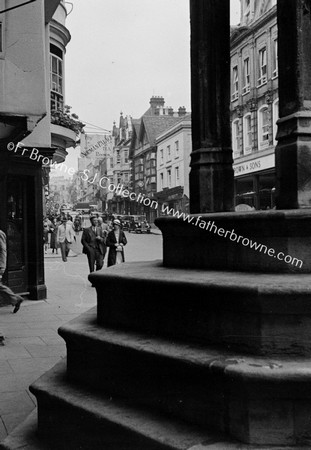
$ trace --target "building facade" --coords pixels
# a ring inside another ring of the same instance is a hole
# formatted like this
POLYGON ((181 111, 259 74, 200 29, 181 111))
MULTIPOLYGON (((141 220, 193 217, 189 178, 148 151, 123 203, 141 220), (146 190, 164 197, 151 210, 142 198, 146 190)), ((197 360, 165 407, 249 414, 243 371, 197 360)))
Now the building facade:
MULTIPOLYGON (((180 107, 178 112, 174 112, 173 107, 165 108, 165 102, 163 97, 152 96, 150 100, 150 106, 140 120, 133 121, 133 133, 130 150, 130 156, 133 162, 132 169, 133 191, 141 199, 148 197, 151 201, 156 200, 157 186, 157 144, 156 140, 158 136, 178 122, 180 118, 186 115, 186 108, 180 107)), ((157 216, 158 211, 145 205, 141 201, 133 203, 133 214, 146 215, 148 221, 153 222, 157 216)))
MULTIPOLYGON (((63 35, 58 37, 66 45, 70 37, 63 24, 58 25, 58 20, 53 18, 54 14, 60 14, 63 22, 67 13, 64 4, 61 0, 39 1, 20 5, 14 2, 15 9, 8 8, 8 2, 0 0, 1 13, 0 20, 0 68, 2 80, 0 90, 0 227, 7 235, 8 252, 7 269, 3 279, 14 291, 25 295, 32 299, 46 298, 46 289, 44 277, 43 232, 42 228, 43 206, 43 185, 48 182, 47 174, 50 163, 58 152, 58 146, 52 143, 50 100, 50 69, 48 64, 50 53, 50 46, 53 42, 54 28, 60 26, 63 35)), ((61 159, 66 155, 61 154, 61 159)))
MULTIPOLYGON (((119 122, 119 127, 116 127, 114 122, 113 133, 114 143, 110 163, 113 173, 112 178, 112 182, 115 186, 120 185, 125 189, 132 191, 132 163, 129 157, 130 147, 133 131, 132 119, 131 116, 127 116, 123 117, 123 113, 121 111, 119 122)), ((125 198, 120 194, 120 190, 116 190, 110 200, 108 209, 113 213, 120 214, 132 214, 131 202, 129 198, 125 198)))
POLYGON ((189 176, 190 154, 192 150, 191 129, 191 115, 188 114, 174 125, 158 136, 156 141, 157 147, 157 188, 156 199, 159 205, 158 210, 159 216, 163 212, 162 208, 166 206, 180 211, 189 212, 189 176))
POLYGON ((231 39, 231 100, 232 142, 234 162, 235 184, 235 204, 237 210, 250 209, 262 210, 274 208, 275 204, 275 153, 278 112, 278 81, 276 1, 250 0, 241 0, 241 24, 232 30, 231 39))

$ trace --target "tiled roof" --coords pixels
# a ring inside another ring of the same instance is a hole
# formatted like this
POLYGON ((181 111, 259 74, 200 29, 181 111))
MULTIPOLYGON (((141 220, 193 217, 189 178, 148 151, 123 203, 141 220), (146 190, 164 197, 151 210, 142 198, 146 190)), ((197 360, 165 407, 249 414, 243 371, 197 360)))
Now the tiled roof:
POLYGON ((180 121, 184 117, 175 117, 167 115, 151 116, 147 116, 143 115, 141 119, 141 123, 139 139, 141 138, 141 133, 144 126, 150 145, 154 146, 157 136, 176 123, 180 121))

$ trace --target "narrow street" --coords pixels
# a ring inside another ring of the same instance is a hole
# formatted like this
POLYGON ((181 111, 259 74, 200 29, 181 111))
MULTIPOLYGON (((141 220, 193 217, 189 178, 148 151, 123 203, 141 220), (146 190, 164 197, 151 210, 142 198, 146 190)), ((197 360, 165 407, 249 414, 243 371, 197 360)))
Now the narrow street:
MULTIPOLYGON (((28 389, 29 385, 66 355, 65 343, 58 335, 57 330, 60 326, 96 305, 96 290, 92 288, 87 278, 88 272, 87 257, 82 253, 81 238, 81 232, 73 248, 76 256, 70 256, 67 263, 62 262, 60 255, 52 255, 50 248, 45 256, 45 273, 48 296, 47 301, 25 301, 17 314, 12 314, 12 307, 1 308, 0 315, 0 328, 5 337, 5 345, 0 347, 0 441, 27 417, 35 407, 35 399, 28 389)), ((148 261, 162 258, 162 237, 158 229, 156 233, 140 235, 126 232, 128 243, 125 249, 125 257, 127 262, 136 261, 148 261)), ((106 270, 107 256, 102 270, 106 270)))

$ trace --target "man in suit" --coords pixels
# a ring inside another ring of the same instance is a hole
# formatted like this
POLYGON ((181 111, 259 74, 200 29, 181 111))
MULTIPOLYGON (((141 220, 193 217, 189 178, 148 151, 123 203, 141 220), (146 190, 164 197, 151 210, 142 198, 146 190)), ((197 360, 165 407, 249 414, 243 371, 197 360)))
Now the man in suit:
POLYGON ((83 253, 87 255, 90 272, 94 272, 94 266, 96 263, 96 270, 100 270, 103 266, 104 257, 106 252, 106 242, 103 230, 99 225, 98 227, 98 221, 97 217, 91 217, 91 227, 84 229, 81 240, 83 247, 83 253))
POLYGON ((67 259, 70 249, 73 239, 74 241, 75 235, 73 229, 71 225, 72 224, 67 224, 67 219, 68 218, 64 217, 60 220, 62 220, 62 224, 58 227, 57 234, 57 242, 58 242, 61 249, 62 259, 66 263, 67 259))

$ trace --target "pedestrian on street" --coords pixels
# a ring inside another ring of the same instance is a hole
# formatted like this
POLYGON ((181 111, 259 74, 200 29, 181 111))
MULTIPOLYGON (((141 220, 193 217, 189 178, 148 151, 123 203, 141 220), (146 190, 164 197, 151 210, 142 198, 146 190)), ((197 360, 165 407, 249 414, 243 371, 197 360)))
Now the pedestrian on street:
POLYGON ((50 220, 46 217, 44 217, 43 224, 43 232, 44 250, 46 255, 48 249, 49 237, 50 227, 52 224, 50 220))
POLYGON ((104 233, 105 237, 106 239, 108 234, 111 229, 109 229, 109 227, 105 220, 104 221, 102 217, 99 217, 98 220, 98 227, 99 225, 102 229, 104 233))
MULTIPOLYGON (((6 269, 7 259, 7 251, 6 236, 4 232, 0 229, 0 306, 14 305, 13 313, 17 313, 20 308, 20 306, 24 299, 20 295, 16 294, 8 287, 2 284, 2 276, 6 269)), ((0 330, 0 344, 3 345, 4 337, 0 330)))
POLYGON ((124 233, 121 229, 121 222, 116 218, 113 223, 113 230, 108 234, 106 244, 109 248, 108 259, 108 267, 117 264, 119 264, 125 261, 124 254, 124 246, 128 243, 124 233))
POLYGON ((57 241, 60 247, 62 256, 62 260, 67 263, 67 258, 69 253, 72 242, 73 241, 75 237, 73 229, 71 225, 69 223, 67 226, 67 218, 63 216, 61 225, 59 225, 57 232, 57 241))
POLYGON ((103 266, 104 257, 106 253, 106 240, 102 228, 98 225, 98 221, 97 217, 93 216, 90 218, 91 224, 89 228, 84 229, 81 240, 83 247, 83 253, 87 255, 90 273, 94 272, 94 267, 96 263, 96 271, 100 270, 103 266))
POLYGON ((57 255, 58 253, 58 251, 59 245, 57 241, 57 236, 58 226, 60 225, 60 221, 59 223, 55 217, 52 221, 52 224, 50 228, 51 235, 50 248, 52 249, 52 253, 56 252, 57 255))

